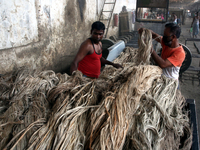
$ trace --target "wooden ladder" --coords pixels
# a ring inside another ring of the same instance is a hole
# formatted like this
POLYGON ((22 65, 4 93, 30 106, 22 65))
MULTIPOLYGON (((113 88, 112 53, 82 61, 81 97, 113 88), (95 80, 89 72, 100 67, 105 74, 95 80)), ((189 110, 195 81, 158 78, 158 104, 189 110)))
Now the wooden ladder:
POLYGON ((100 16, 100 17, 99 21, 103 22, 105 25, 105 29, 104 38, 108 37, 107 36, 108 31, 110 24, 110 22, 112 18, 113 12, 116 2, 116 0, 104 0, 104 2, 100 16))

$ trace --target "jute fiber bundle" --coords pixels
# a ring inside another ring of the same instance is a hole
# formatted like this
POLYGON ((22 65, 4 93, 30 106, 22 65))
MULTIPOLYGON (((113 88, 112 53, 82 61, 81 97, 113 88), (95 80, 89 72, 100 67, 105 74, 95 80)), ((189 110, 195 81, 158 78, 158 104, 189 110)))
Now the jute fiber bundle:
MULTIPOLYGON (((17 78, 12 73, 12 77, 2 77, 0 85, 1 89, 1 109, 0 132, 1 143, 0 149, 12 149, 17 150, 21 149, 38 150, 65 150, 82 150, 86 149, 95 150, 127 150, 131 149, 140 150, 161 150, 190 149, 192 136, 187 113, 184 109, 185 99, 177 88, 177 81, 167 78, 162 75, 162 70, 157 66, 149 65, 150 51, 147 43, 138 49, 127 47, 115 61, 123 64, 124 69, 117 69, 111 66, 106 66, 98 79, 92 79, 83 77, 81 72, 77 71, 71 76, 64 74, 56 74, 52 71, 46 71, 39 73, 30 73, 20 72, 16 73, 17 78), (27 113, 19 120, 26 108, 28 108, 27 113), (5 124, 9 125, 8 131, 3 130, 6 126, 5 124), (145 53, 143 58, 140 53, 145 53), (142 62, 138 57, 142 57, 142 62), (183 136, 187 138, 181 140, 183 136), (14 114, 11 118, 11 114, 14 114)), ((148 30, 144 36, 150 37, 148 30)))
MULTIPOLYGON (((1 95, 0 100, 1 115, 0 126, 0 147, 6 144, 13 137, 18 134, 22 131, 26 131, 26 126, 31 125, 35 121, 41 119, 42 124, 47 116, 49 109, 49 104, 47 100, 47 94, 50 89, 59 83, 59 79, 58 78, 53 71, 46 71, 39 73, 35 72, 31 72, 27 69, 21 69, 20 71, 1 77, 0 90, 1 95)), ((31 134, 28 133, 25 135, 30 138, 31 134)), ((27 145, 26 141, 24 141, 22 145, 27 145)), ((37 125, 41 124, 37 122, 37 125)), ((32 127, 31 130, 35 130, 32 127)))

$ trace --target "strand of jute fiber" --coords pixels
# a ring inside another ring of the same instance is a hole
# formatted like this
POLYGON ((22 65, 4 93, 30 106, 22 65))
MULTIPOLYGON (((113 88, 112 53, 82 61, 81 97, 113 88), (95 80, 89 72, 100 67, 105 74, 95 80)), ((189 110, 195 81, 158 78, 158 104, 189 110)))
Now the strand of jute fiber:
POLYGON ((84 149, 103 150, 107 149, 112 150, 126 150, 131 149, 140 150, 161 150, 190 149, 192 142, 192 136, 187 111, 184 110, 185 100, 177 88, 177 81, 166 77, 162 75, 162 70, 158 66, 150 65, 150 56, 151 49, 148 40, 152 41, 150 32, 145 30, 139 40, 144 40, 138 49, 127 47, 114 62, 123 64, 124 69, 117 69, 111 66, 106 65, 98 79, 93 79, 82 77, 82 73, 78 71, 74 72, 72 76, 65 74, 56 74, 52 71, 34 72, 24 69, 20 71, 1 77, 0 87, 1 97, 1 107, 0 134, 1 144, 0 149, 10 149, 17 150, 21 149, 38 150, 50 149, 55 150, 82 150, 84 149))

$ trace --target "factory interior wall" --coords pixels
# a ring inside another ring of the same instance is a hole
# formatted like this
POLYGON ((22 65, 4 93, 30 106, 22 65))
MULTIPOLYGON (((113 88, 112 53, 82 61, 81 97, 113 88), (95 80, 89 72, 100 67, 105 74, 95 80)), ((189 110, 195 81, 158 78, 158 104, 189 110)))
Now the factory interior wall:
POLYGON ((73 1, 69 0, 59 0, 55 1, 49 0, 32 0, 28 1, 24 0, 9 0, 9 2, 3 0, 0 5, 1 9, 0 8, 1 16, 0 27, 1 35, 3 35, 0 40, 0 59, 1 63, 0 70, 0 74, 4 74, 20 68, 21 67, 25 66, 31 69, 44 70, 51 69, 57 72, 65 70, 69 65, 73 59, 81 43, 84 39, 90 35, 90 27, 93 21, 97 19, 95 7, 91 7, 96 5, 96 2, 92 0, 77 0, 73 1))
MULTIPOLYGON (((25 66, 30 69, 45 70, 53 70, 56 72, 67 72, 67 71, 79 48, 81 43, 88 37, 90 36, 91 25, 94 21, 99 20, 99 14, 97 9, 101 10, 102 9, 97 7, 98 1, 90 0, 58 0, 54 1, 50 0, 9 0, 9 1, 0 1, 0 32, 2 36, 0 38, 0 74, 3 74, 11 72, 25 66)), ((109 35, 118 35, 118 27, 112 26, 113 19, 109 29, 109 35)), ((118 0, 113 13, 119 13, 123 5, 122 0, 118 0)), ((132 4, 133 2, 126 1, 126 5, 132 4)))

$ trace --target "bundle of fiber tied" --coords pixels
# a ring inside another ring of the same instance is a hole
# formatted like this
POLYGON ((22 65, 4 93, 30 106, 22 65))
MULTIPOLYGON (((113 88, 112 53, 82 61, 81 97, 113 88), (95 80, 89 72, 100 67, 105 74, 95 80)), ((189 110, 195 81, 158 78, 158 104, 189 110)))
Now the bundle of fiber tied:
MULTIPOLYGON (((4 90, 3 94, 9 102, 13 97, 21 97, 23 100, 26 96, 30 104, 40 101, 40 105, 36 107, 38 112, 29 108, 26 112, 25 117, 31 117, 32 119, 22 127, 15 130, 19 125, 13 121, 9 131, 9 135, 4 134, 2 129, 1 134, 6 136, 4 144, 1 148, 18 150, 19 149, 39 150, 50 149, 54 150, 56 149, 61 150, 65 149, 70 150, 82 150, 86 149, 95 150, 102 150, 106 149, 111 150, 127 150, 131 149, 140 150, 158 150, 191 149, 192 138, 189 120, 186 110, 184 110, 185 100, 177 88, 177 81, 166 77, 162 75, 162 69, 157 66, 150 65, 150 57, 146 57, 148 60, 137 58, 141 56, 139 50, 127 47, 115 61, 123 64, 123 69, 117 69, 111 66, 106 65, 98 79, 92 79, 83 77, 81 72, 75 71, 71 77, 64 74, 56 74, 52 71, 47 71, 46 76, 41 76, 39 72, 32 75, 24 75, 33 77, 35 82, 28 83, 29 80, 21 80, 20 85, 27 88, 18 88, 17 92, 10 96, 8 91, 17 83, 16 80, 6 80, 5 78, 1 80, 1 86, 4 90), (9 83, 11 86, 4 87, 2 83, 9 83), (34 96, 36 93, 40 93, 38 96, 34 96), (43 111, 39 109, 42 105, 43 111), (37 86, 42 87, 46 88, 37 88, 37 86)), ((1 104, 8 108, 1 112, 5 118, 7 110, 19 103, 13 102, 14 103, 1 104)), ((146 46, 144 48, 144 56, 149 56, 151 52, 146 46)), ((11 123, 3 118, 3 122, 1 122, 0 127, 3 128, 6 123, 11 123)), ((13 120, 19 117, 17 113, 13 120)), ((10 111, 10 115, 16 112, 15 109, 14 112, 10 111)), ((148 31, 144 33, 150 34, 148 31)), ((19 72, 17 76, 21 76, 19 72)), ((22 121, 26 120, 22 117, 22 121)))

